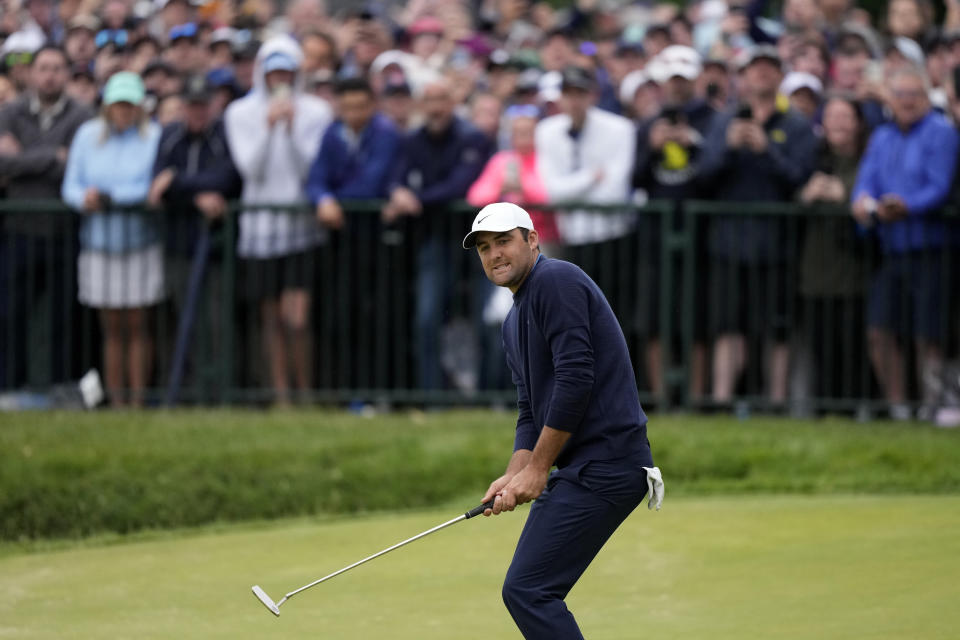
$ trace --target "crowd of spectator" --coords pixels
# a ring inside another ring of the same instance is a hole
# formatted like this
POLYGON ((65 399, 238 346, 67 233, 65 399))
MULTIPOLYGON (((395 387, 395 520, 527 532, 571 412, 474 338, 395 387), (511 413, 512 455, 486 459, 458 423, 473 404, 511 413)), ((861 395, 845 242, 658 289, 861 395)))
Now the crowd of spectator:
MULTIPOLYGON (((579 263, 599 281, 616 309, 636 308, 623 327, 643 338, 637 356, 645 386, 657 394, 664 389, 665 350, 658 304, 665 260, 660 217, 642 215, 644 200, 837 204, 847 215, 817 217, 800 227, 782 217, 718 213, 695 232, 698 291, 689 364, 690 396, 727 404, 739 393, 745 369, 761 371, 766 397, 779 406, 793 393, 830 396, 819 373, 858 356, 817 363, 823 352, 840 353, 861 341, 892 417, 908 417, 911 399, 935 405, 926 382, 941 369, 958 329, 951 308, 960 225, 940 212, 953 193, 960 115, 960 3, 949 1, 942 12, 927 0, 891 0, 872 14, 848 0, 701 0, 683 4, 599 0, 553 3, 524 0, 421 0, 359 3, 316 0, 3 0, 0 21, 0 188, 7 199, 60 198, 81 215, 78 249, 65 228, 42 224, 28 213, 5 213, 0 228, 0 344, 13 354, 30 321, 24 287, 77 292, 78 303, 97 310, 103 341, 102 366, 112 402, 141 404, 152 370, 151 310, 162 298, 182 296, 200 230, 223 219, 231 200, 240 199, 236 238, 244 295, 256 306, 269 383, 279 404, 313 385, 315 257, 334 241, 353 242, 358 286, 371 281, 361 258, 403 225, 419 229, 410 275, 416 299, 410 317, 417 388, 429 390, 446 386, 439 337, 458 274, 450 266, 457 247, 441 223, 453 203, 510 200, 529 205, 547 253, 579 263), (173 240, 152 219, 123 208, 142 203, 164 208, 182 229, 173 240), (350 200, 382 200, 381 216, 352 214, 350 200), (851 320, 860 331, 838 336, 823 312, 851 320), (599 266, 610 256, 630 255, 631 274, 599 266), (63 283, 64 261, 76 263, 76 283, 63 283), (866 259, 866 242, 879 247, 877 262, 866 259)), ((479 279, 471 290, 478 325, 496 323, 508 303, 479 279)), ((18 386, 28 377, 25 353, 0 358, 0 388, 18 386)), ((57 362, 71 331, 52 330, 50 362, 57 362)), ((358 295, 349 311, 356 319, 373 313, 358 295)), ((212 302, 207 331, 216 335, 217 302, 212 302)), ((870 395, 870 382, 844 393, 870 395)), ((208 277, 222 278, 215 260, 208 277)))

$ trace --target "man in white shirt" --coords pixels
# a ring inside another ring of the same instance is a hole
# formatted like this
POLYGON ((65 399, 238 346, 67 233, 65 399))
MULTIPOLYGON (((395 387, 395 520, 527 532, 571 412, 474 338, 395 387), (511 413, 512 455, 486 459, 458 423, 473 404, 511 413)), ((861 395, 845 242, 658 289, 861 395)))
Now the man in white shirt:
MULTIPOLYGON (((631 191, 631 178, 635 152, 635 128, 627 118, 606 112, 596 107, 596 84, 592 71, 577 67, 567 67, 562 74, 561 113, 544 119, 537 127, 535 141, 539 169, 551 202, 587 202, 601 204, 613 204, 628 201, 631 191)), ((625 235, 631 227, 632 216, 578 210, 559 213, 558 224, 562 239, 568 246, 600 242, 625 235)))
MULTIPOLYGON (((630 199, 632 172, 635 159, 636 129, 629 119, 601 110, 595 106, 597 98, 596 83, 593 72, 579 67, 566 67, 562 73, 561 113, 542 120, 535 131, 537 165, 551 203, 577 202, 608 205, 625 203, 630 199)), ((565 209, 557 212, 557 223, 563 248, 561 257, 580 266, 597 282, 616 310, 624 311, 627 300, 634 298, 633 274, 625 274, 621 267, 634 262, 632 234, 635 216, 631 211, 565 209)))

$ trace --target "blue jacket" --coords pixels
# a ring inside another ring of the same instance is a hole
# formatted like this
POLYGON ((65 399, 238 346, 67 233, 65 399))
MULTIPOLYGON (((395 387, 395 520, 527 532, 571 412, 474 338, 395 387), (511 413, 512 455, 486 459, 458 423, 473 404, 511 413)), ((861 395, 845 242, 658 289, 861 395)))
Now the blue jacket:
MULTIPOLYGON (((764 125, 768 140, 768 147, 761 155, 743 148, 733 149, 728 147, 726 137, 727 128, 735 116, 735 112, 728 112, 715 118, 701 156, 700 170, 702 179, 716 200, 790 202, 812 173, 816 159, 817 140, 809 121, 791 110, 777 109, 764 125)), ((782 216, 718 216, 710 220, 709 245, 711 255, 743 263, 775 264, 786 259, 786 219, 782 216)))
POLYGON ((908 218, 879 226, 878 233, 884 252, 899 253, 913 250, 943 246, 947 233, 947 227, 937 213, 950 195, 955 172, 960 136, 943 115, 932 111, 906 131, 902 131, 895 123, 887 123, 877 128, 872 135, 862 160, 852 195, 852 202, 865 193, 879 200, 884 194, 898 194, 908 205, 908 218))
MULTIPOLYGON (((74 209, 81 210, 86 190, 91 187, 111 197, 113 202, 119 205, 131 205, 143 202, 146 198, 152 178, 152 171, 161 132, 157 123, 148 123, 143 132, 133 127, 122 133, 112 132, 104 138, 105 122, 98 117, 80 126, 72 141, 61 191, 63 200, 74 209)), ((80 237, 81 248, 116 253, 140 249, 156 242, 159 238, 158 227, 154 220, 141 213, 97 212, 83 215, 80 237)))
POLYGON ((391 121, 384 115, 377 113, 362 132, 356 145, 351 145, 347 137, 343 121, 337 120, 326 130, 318 153, 310 169, 306 189, 309 198, 315 205, 328 196, 337 199, 378 199, 386 196, 390 170, 394 167, 400 149, 401 135, 391 121))
POLYGON ((600 289, 580 268, 570 263, 541 256, 514 298, 514 304, 503 325, 502 334, 507 361, 517 387, 519 411, 514 449, 533 450, 544 425, 573 434, 556 460, 557 467, 597 460, 610 460, 636 455, 644 457, 646 466, 653 466, 646 430, 647 419, 640 405, 635 378, 626 342, 618 321, 600 289))
POLYGON ((431 136, 424 126, 416 130, 404 140, 401 153, 390 181, 390 189, 400 186, 408 186, 417 196, 427 213, 442 211, 443 207, 454 201, 464 198, 470 186, 478 178, 492 151, 492 144, 480 131, 467 122, 455 117, 447 130, 438 136, 431 136))

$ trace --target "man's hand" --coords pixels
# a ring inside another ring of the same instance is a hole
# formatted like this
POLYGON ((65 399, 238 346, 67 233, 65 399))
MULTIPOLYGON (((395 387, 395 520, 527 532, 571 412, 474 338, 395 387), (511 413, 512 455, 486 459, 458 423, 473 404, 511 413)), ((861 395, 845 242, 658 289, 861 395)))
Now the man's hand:
POLYGON ((10 132, 0 135, 0 155, 17 155, 21 153, 22 148, 19 142, 10 132))
POLYGON ((766 133, 762 126, 753 121, 745 124, 743 136, 745 144, 753 153, 760 154, 766 151, 768 145, 768 141, 766 133))
POLYGON ((546 486, 549 473, 549 469, 543 469, 529 463, 507 483, 498 493, 491 514, 496 515, 504 511, 512 511, 518 506, 534 500, 540 496, 546 486))
POLYGON ((877 210, 877 201, 868 194, 862 194, 856 199, 851 208, 851 213, 853 217, 860 226, 867 228, 873 226, 873 221, 871 218, 871 213, 877 210))
POLYGON ((728 147, 732 149, 738 149, 746 145, 745 128, 748 124, 742 119, 734 118, 728 125, 726 132, 726 142, 728 147))
POLYGON ((174 168, 167 168, 162 171, 156 176, 151 184, 148 194, 147 199, 148 204, 154 207, 160 206, 164 195, 169 188, 176 174, 174 168))
POLYGON ((100 195, 99 191, 93 187, 89 187, 85 192, 82 205, 85 212, 95 212, 102 209, 100 195))
POLYGON ((344 225, 344 214, 342 208, 335 198, 329 197, 325 197, 318 203, 316 211, 318 222, 331 229, 340 230, 344 225))
POLYGON ((287 123, 288 125, 292 122, 294 115, 294 109, 292 100, 288 98, 274 98, 270 103, 267 116, 268 120, 268 125, 271 127, 278 123, 287 123))
MULTIPOLYGON (((489 487, 481 502, 485 503, 499 495, 503 488, 509 483, 513 476, 511 475, 505 474, 492 482, 489 487)), ((483 515, 488 516, 493 514, 492 509, 486 509, 483 515)))
POLYGON ((199 192, 194 198, 194 203, 208 221, 212 221, 221 218, 226 211, 227 205, 226 201, 219 192, 199 192))
POLYGON ((886 194, 881 197, 880 202, 877 208, 877 214, 880 220, 884 222, 893 222, 905 218, 908 214, 908 209, 904 200, 898 194, 886 194))
POLYGON ((664 118, 660 118, 652 124, 649 134, 649 146, 653 149, 662 149, 665 144, 672 138, 673 127, 669 121, 664 118))
POLYGON ((422 211, 422 206, 417 196, 408 188, 402 186, 395 188, 392 194, 389 205, 396 209, 398 215, 419 215, 422 211))

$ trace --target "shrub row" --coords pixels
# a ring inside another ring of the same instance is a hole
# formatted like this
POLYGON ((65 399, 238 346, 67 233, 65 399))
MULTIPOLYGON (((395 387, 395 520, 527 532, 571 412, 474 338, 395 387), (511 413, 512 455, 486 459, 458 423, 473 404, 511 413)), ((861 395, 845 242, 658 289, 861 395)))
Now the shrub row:
MULTIPOLYGON (((422 415, 395 414, 369 419, 338 412, 187 411, 140 413, 68 413, 0 414, 0 539, 15 540, 85 536, 104 531, 124 533, 150 528, 174 528, 215 522, 426 507, 463 497, 465 504, 480 496, 490 481, 500 474, 511 451, 513 416, 505 412, 451 412, 422 415)), ((723 418, 666 416, 653 418, 650 429, 657 464, 664 470, 669 495, 745 492, 906 492, 939 493, 960 491, 960 434, 915 426, 859 425, 839 420, 814 423, 755 419, 743 423, 723 418)))

